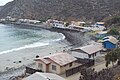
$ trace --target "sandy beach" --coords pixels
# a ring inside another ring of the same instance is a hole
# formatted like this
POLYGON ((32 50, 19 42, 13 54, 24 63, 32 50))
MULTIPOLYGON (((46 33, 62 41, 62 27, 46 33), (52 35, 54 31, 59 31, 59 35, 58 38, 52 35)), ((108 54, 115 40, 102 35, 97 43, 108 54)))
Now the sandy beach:
POLYGON ((39 48, 35 48, 34 47, 34 51, 37 52, 33 54, 32 50, 33 50, 32 48, 31 50, 31 54, 30 51, 30 49, 23 50, 27 53, 25 55, 24 53, 23 55, 22 50, 18 52, 21 52, 18 54, 15 52, 14 52, 7 54, 1 55, 0 58, 2 61, 1 60, 0 64, 4 64, 0 66, 1 70, 2 71, 3 71, 0 75, 0 80, 7 80, 6 77, 9 78, 9 77, 19 75, 23 73, 25 68, 25 66, 29 66, 29 64, 31 67, 35 65, 33 63, 34 63, 34 58, 35 60, 36 55, 43 56, 50 55, 49 53, 53 54, 61 52, 65 49, 64 47, 68 46, 66 45, 67 46, 62 46, 62 44, 58 45, 55 47, 50 46, 52 47, 43 47, 40 51, 39 48), (30 65, 31 64, 33 64, 34 65, 30 65), (28 54, 29 51, 29 56, 28 54), (19 62, 20 61, 22 62, 19 62))

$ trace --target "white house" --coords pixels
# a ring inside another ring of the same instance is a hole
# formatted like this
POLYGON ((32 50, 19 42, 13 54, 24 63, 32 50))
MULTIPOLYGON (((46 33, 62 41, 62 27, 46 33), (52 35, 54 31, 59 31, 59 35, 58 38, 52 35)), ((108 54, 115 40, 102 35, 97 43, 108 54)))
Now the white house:
POLYGON ((19 19, 18 21, 22 23, 27 23, 36 24, 42 22, 38 20, 36 20, 24 19, 19 19))

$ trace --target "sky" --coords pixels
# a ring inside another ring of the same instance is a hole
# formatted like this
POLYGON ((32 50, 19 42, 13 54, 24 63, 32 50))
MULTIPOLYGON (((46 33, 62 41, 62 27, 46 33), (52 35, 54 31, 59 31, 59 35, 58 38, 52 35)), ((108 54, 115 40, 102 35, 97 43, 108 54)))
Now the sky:
POLYGON ((7 3, 11 1, 14 1, 12 0, 0 0, 0 6, 5 5, 7 3))

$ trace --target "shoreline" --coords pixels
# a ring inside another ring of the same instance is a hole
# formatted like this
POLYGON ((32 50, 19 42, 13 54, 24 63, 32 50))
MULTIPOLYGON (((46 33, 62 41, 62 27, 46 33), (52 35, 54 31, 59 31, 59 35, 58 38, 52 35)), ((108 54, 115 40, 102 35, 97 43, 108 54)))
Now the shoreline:
MULTIPOLYGON (((80 46, 84 45, 84 43, 93 39, 91 38, 93 37, 86 35, 87 34, 80 31, 76 30, 71 30, 73 29, 69 30, 71 29, 65 29, 53 28, 47 27, 47 26, 43 24, 37 25, 32 24, 28 24, 24 23, 26 24, 22 23, 24 24, 18 24, 16 23, 12 24, 14 23, 11 24, 11 22, 10 25, 15 25, 15 27, 22 28, 30 29, 39 30, 43 29, 46 30, 53 32, 61 33, 65 36, 65 40, 67 40, 71 45, 72 46, 80 46), (87 41, 86 39, 87 37, 87 41), (82 39, 83 38, 85 39, 82 39), (88 39, 89 37, 89 40, 88 39)), ((9 24, 5 24, 5 25, 9 25, 9 24)))
MULTIPOLYGON (((70 47, 73 46, 71 47, 76 46, 82 46, 87 40, 85 42, 85 38, 83 33, 79 32, 71 31, 72 32, 63 30, 57 29, 46 29, 44 30, 49 30, 49 31, 61 33, 65 35, 65 40, 68 40, 66 41, 70 43, 71 44, 66 46, 70 47)), ((20 66, 22 67, 14 68, 14 67, 9 70, 7 70, 3 72, 0 73, 0 76, 9 75, 7 74, 11 75, 16 73, 17 72, 21 73, 19 72, 23 73, 24 68, 25 70, 25 65, 20 66)), ((32 29, 39 30, 43 29, 43 28, 30 25, 24 25, 21 27, 21 25, 16 26, 15 24, 4 24, 7 25, 15 25, 15 27, 23 28, 25 28, 29 29, 27 28, 32 29)), ((33 64, 32 61, 30 64, 33 64)), ((29 64, 25 64, 28 65, 29 65, 29 64)), ((20 75, 19 73, 18 75, 20 75)))

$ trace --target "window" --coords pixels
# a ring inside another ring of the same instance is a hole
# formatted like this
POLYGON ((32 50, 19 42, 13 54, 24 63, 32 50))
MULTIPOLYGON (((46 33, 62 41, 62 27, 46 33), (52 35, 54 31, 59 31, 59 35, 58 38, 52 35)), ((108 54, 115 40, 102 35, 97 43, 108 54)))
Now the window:
POLYGON ((38 68, 42 69, 43 65, 40 63, 38 63, 38 68))
POLYGON ((69 66, 70 68, 72 65, 72 63, 70 63, 69 66))
POLYGON ((55 70, 56 72, 56 66, 54 65, 52 65, 52 70, 55 70))

